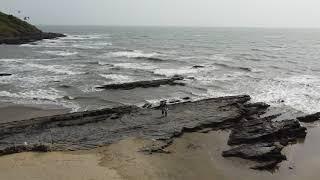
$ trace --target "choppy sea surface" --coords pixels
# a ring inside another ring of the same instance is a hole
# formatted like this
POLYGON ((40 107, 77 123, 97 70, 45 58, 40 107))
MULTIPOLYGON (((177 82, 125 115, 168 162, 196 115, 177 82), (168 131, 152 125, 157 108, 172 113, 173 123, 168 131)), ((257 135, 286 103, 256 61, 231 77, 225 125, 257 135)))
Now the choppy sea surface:
POLYGON ((0 77, 0 102, 8 102, 20 104, 55 105, 69 108, 73 111, 78 111, 112 107, 124 104, 134 104, 139 105, 149 102, 154 102, 160 99, 179 99, 187 96, 196 99, 229 95, 247 94, 252 96, 252 102, 265 102, 277 107, 288 109, 299 112, 312 113, 320 111, 320 30, 314 29, 273 29, 227 28, 195 28, 161 27, 91 27, 69 26, 48 26, 40 28, 46 31, 65 33, 67 37, 54 40, 44 40, 34 43, 22 45, 0 45, 0 73, 12 73, 12 76, 0 77), (163 86, 156 88, 125 90, 98 90, 94 87, 106 84, 165 78, 176 74, 186 76, 186 86, 163 86), (202 68, 192 68, 196 65, 205 66, 202 68))

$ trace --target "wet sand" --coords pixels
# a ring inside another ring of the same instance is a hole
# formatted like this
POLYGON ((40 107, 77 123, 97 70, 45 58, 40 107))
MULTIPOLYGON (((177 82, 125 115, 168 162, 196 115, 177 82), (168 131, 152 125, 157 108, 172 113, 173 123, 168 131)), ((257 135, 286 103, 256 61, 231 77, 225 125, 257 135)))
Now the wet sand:
POLYGON ((18 180, 22 179, 27 180, 41 179, 52 180, 69 180, 73 179, 86 180, 115 179, 124 179, 133 180, 150 179, 161 180, 165 179, 176 180, 192 180, 196 179, 207 180, 217 179, 222 180, 238 179, 253 180, 265 180, 269 179, 280 180, 296 180, 307 179, 311 180, 319 179, 320 175, 319 167, 320 165, 320 144, 318 140, 320 136, 320 127, 309 125, 308 135, 304 142, 284 148, 289 160, 281 163, 279 170, 272 173, 264 171, 257 171, 249 169, 250 165, 248 161, 236 158, 223 158, 220 153, 227 148, 226 144, 228 132, 224 131, 211 132, 207 134, 197 133, 188 133, 179 138, 175 139, 174 143, 166 149, 172 153, 168 154, 155 154, 149 155, 138 151, 140 148, 152 142, 152 141, 135 138, 129 138, 111 145, 87 151, 65 152, 39 153, 24 153, 16 154, 0 157, 0 179, 13 180, 18 180))
POLYGON ((52 109, 44 108, 29 106, 18 105, 10 104, 0 104, 0 121, 1 123, 21 120, 39 117, 49 116, 61 114, 66 113, 70 112, 69 111, 68 109, 56 108, 52 109))

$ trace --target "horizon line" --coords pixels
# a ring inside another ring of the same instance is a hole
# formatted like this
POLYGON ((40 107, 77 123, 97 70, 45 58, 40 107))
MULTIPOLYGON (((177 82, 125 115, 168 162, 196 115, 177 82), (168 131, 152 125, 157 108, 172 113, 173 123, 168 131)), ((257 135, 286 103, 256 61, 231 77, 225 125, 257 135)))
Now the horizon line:
POLYGON ((290 27, 272 26, 229 26, 199 26, 193 25, 195 26, 189 25, 111 25, 95 24, 97 25, 89 24, 73 24, 69 25, 63 24, 35 24, 33 25, 40 26, 71 26, 86 27, 84 26, 91 27, 89 26, 94 27, 163 27, 182 28, 239 28, 258 29, 320 29, 320 27, 293 27, 295 26, 290 27))

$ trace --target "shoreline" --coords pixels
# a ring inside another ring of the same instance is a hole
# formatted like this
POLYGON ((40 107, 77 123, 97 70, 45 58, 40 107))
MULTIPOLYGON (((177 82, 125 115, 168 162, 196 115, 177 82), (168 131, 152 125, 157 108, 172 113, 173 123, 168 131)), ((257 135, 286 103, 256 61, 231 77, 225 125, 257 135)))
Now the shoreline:
POLYGON ((214 179, 224 180, 244 178, 247 180, 266 180, 272 178, 276 180, 296 180, 305 179, 316 180, 320 175, 317 164, 320 162, 316 148, 314 148, 314 140, 320 137, 320 129, 314 128, 308 136, 305 144, 298 144, 289 146, 284 150, 286 154, 290 156, 290 160, 282 162, 280 168, 274 172, 262 171, 257 171, 247 168, 251 165, 249 161, 236 158, 223 158, 220 152, 227 148, 226 142, 229 132, 225 131, 214 131, 207 133, 188 133, 175 140, 173 144, 166 149, 173 152, 169 154, 162 154, 156 153, 151 155, 139 152, 139 148, 148 144, 150 140, 135 138, 128 138, 113 144, 90 150, 65 152, 31 153, 32 152, 9 155, 0 157, 0 178, 10 180, 22 179, 31 180, 35 178, 51 180, 84 179, 96 179, 94 180, 113 179, 124 180, 153 179, 157 180, 164 179, 180 180, 181 179, 192 180, 196 178, 205 180, 214 179))
MULTIPOLYGON (((176 180, 183 179, 210 179, 214 178, 224 180, 244 177, 248 180, 281 179, 316 179, 320 174, 317 170, 317 164, 320 163, 320 158, 314 158, 318 156, 317 149, 314 145, 316 141, 320 136, 320 130, 316 123, 304 124, 310 132, 302 143, 299 139, 296 144, 290 144, 282 149, 282 153, 287 156, 287 161, 279 162, 279 169, 272 171, 259 171, 251 169, 256 163, 252 161, 234 157, 223 157, 221 153, 233 147, 228 145, 228 140, 233 131, 228 122, 221 129, 213 126, 197 128, 202 125, 186 126, 190 129, 175 135, 174 139, 166 144, 157 144, 159 140, 152 140, 152 133, 144 136, 126 132, 134 130, 137 126, 125 128, 122 123, 120 130, 113 129, 113 137, 115 132, 124 131, 124 137, 117 137, 108 144, 102 143, 96 146, 88 146, 81 151, 80 145, 66 149, 61 146, 52 152, 22 152, 0 156, 0 179, 16 180, 22 178, 28 180, 36 177, 41 179, 56 180, 79 179, 79 178, 100 180, 101 179, 172 179, 176 180), (17 175, 17 171, 22 172, 17 175)), ((96 132, 98 127, 105 126, 97 121, 90 122, 83 117, 93 118, 105 115, 115 121, 126 121, 127 115, 120 115, 126 111, 135 114, 140 118, 149 113, 159 112, 158 110, 148 109, 125 109, 109 109, 68 114, 64 114, 66 110, 50 109, 45 110, 39 108, 8 104, 0 104, 0 114, 4 112, 16 112, 10 121, 0 123, 2 128, 9 126, 14 129, 20 127, 21 123, 24 128, 30 128, 26 135, 35 141, 32 136, 40 131, 42 140, 45 140, 45 131, 38 129, 34 132, 32 128, 37 127, 37 123, 54 128, 54 124, 49 123, 54 120, 58 122, 57 131, 63 141, 63 128, 70 133, 76 133, 71 128, 89 127, 98 123, 97 127, 93 126, 96 132), (19 119, 25 115, 19 113, 19 111, 23 112, 36 119, 11 122, 15 119, 19 119), (41 116, 47 116, 44 118, 35 118, 41 116), (83 118, 77 120, 78 116, 83 118)), ((188 108, 188 116, 182 116, 184 118, 194 115, 192 119, 212 117, 209 112, 218 113, 228 113, 223 116, 230 118, 231 113, 236 119, 239 104, 249 101, 248 96, 234 96, 209 99, 200 101, 180 103, 169 106, 171 116, 175 113, 178 118, 180 113, 188 108), (203 116, 204 112, 210 114, 203 116), (211 108, 203 110, 207 106, 211 108), (199 108, 198 112, 193 108, 199 108)), ((247 111, 254 114, 265 110, 267 104, 246 104, 247 111)), ((8 142, 12 139, 23 136, 24 129, 22 129, 11 135, 16 137, 6 137, 5 133, 3 137, 8 142)), ((162 120, 153 115, 158 124, 162 120)), ((153 123, 150 118, 146 126, 153 123)), ((84 139, 91 138, 92 134, 84 139)))

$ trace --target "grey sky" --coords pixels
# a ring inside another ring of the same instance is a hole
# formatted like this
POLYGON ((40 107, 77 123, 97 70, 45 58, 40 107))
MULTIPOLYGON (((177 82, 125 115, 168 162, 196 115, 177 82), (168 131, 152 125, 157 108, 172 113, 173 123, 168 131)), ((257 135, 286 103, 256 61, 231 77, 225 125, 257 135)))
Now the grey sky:
POLYGON ((0 0, 0 10, 9 13, 17 14, 16 11, 21 10, 26 16, 30 16, 33 23, 38 24, 61 25, 147 25, 170 26, 212 26, 255 27, 320 27, 320 0, 0 0))

